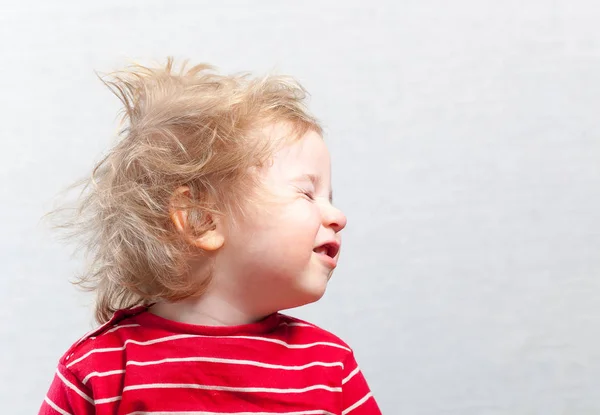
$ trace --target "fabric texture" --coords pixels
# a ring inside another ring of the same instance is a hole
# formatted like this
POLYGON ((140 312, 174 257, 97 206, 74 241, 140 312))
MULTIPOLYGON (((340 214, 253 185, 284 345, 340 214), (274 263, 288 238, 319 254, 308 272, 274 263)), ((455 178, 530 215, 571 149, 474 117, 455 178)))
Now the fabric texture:
POLYGON ((151 313, 144 307, 118 311, 110 321, 76 342, 60 360, 53 382, 40 410, 39 415, 122 414, 210 414, 367 415, 381 414, 350 347, 334 335, 309 323, 278 313, 258 323, 232 327, 197 326, 164 319, 151 313))

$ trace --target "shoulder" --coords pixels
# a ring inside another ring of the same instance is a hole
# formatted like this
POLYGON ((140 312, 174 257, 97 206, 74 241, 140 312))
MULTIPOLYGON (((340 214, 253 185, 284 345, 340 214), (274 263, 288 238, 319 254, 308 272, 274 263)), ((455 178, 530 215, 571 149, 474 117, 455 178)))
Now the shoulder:
POLYGON ((280 314, 281 318, 280 326, 286 327, 290 336, 300 339, 310 344, 321 345, 336 349, 343 355, 353 354, 353 351, 349 345, 339 337, 331 332, 324 329, 316 325, 300 319, 283 314, 280 314))
MULTIPOLYGON (((109 321, 86 334, 73 344, 61 358, 59 364, 66 368, 75 375, 86 373, 96 370, 98 365, 107 354, 102 352, 111 351, 117 352, 120 350, 124 351, 127 340, 135 333, 140 332, 140 325, 136 320, 136 316, 145 311, 146 307, 138 307, 130 309, 117 311, 109 321)), ((115 356, 115 354, 110 354, 110 356, 115 356)))

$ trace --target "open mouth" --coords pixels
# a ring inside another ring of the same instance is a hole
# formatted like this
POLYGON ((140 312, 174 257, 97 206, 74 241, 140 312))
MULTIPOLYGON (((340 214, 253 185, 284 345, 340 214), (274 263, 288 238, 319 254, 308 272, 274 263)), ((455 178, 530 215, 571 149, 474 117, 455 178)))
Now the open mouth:
POLYGON ((338 253, 340 248, 339 244, 331 242, 332 243, 326 243, 322 245, 321 245, 313 250, 316 253, 326 255, 331 258, 335 258, 338 253))

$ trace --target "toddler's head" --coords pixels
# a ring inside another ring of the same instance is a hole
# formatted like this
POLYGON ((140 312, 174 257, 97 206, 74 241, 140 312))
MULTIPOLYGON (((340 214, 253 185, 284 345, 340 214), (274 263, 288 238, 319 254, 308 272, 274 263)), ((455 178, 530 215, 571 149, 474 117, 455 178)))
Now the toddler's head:
POLYGON ((291 78, 276 76, 255 78, 245 75, 227 76, 218 74, 206 64, 176 71, 170 59, 166 66, 156 69, 136 66, 114 74, 104 81, 124 104, 124 126, 118 142, 95 168, 79 209, 78 230, 92 259, 91 271, 81 279, 98 293, 96 315, 100 322, 106 321, 116 309, 163 301, 172 302, 209 295, 253 315, 258 316, 316 301, 322 296, 339 254, 341 232, 346 222, 344 215, 332 205, 330 161, 320 125, 304 107, 305 91, 291 78))

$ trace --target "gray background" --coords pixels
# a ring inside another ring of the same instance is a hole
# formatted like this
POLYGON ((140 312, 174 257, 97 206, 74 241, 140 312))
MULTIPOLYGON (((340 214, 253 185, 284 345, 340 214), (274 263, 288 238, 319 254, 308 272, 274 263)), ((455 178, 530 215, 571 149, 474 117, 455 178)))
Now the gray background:
POLYGON ((570 0, 490 1, 475 0, 333 1, 115 1, 40 1, 0 2, 0 171, 2 199, 0 206, 0 413, 34 414, 48 389, 58 357, 92 325, 90 298, 68 284, 82 263, 53 237, 39 218, 55 204, 55 196, 76 178, 83 177, 115 136, 118 102, 96 79, 94 72, 120 68, 130 58, 148 62, 169 56, 210 62, 227 71, 272 69, 297 76, 312 93, 312 110, 324 121, 333 158, 336 200, 349 218, 342 261, 326 297, 318 304, 293 312, 339 334, 352 345, 385 414, 600 414, 600 28, 599 2, 570 0))

